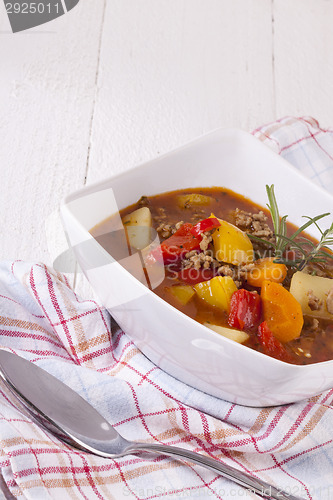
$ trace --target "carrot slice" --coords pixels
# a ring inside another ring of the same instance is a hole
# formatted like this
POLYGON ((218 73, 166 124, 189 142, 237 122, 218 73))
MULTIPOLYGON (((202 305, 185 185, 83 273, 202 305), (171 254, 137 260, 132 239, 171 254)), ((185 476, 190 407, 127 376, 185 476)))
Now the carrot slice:
POLYGON ((261 287, 264 280, 269 280, 278 283, 282 283, 287 275, 287 267, 283 264, 274 262, 275 257, 268 257, 255 261, 253 269, 252 267, 247 277, 247 283, 252 286, 261 287))
POLYGON ((299 303, 288 290, 287 290, 280 284, 268 280, 264 280, 261 289, 261 295, 263 311, 263 316, 269 328, 277 339, 282 342, 287 342, 300 336, 304 321, 301 307, 299 303))

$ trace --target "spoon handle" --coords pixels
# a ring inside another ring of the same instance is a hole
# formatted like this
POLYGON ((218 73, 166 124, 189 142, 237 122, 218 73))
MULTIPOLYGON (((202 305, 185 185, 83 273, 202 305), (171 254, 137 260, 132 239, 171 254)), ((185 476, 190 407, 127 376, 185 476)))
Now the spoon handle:
POLYGON ((219 474, 232 481, 264 498, 280 500, 302 500, 301 498, 292 495, 263 481, 233 467, 225 464, 215 459, 191 451, 176 447, 156 444, 148 444, 134 443, 125 451, 128 453, 135 453, 141 451, 152 452, 182 459, 204 467, 214 472, 219 474))

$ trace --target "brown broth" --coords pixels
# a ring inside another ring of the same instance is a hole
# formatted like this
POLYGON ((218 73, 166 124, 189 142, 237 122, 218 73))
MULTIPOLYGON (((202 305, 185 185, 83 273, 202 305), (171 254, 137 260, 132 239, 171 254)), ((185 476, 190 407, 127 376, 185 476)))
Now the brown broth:
MULTIPOLYGON (((181 221, 195 223, 210 216, 212 212, 217 217, 234 224, 234 214, 236 208, 247 212, 256 213, 262 210, 269 218, 268 223, 272 227, 270 216, 268 210, 254 203, 243 196, 224 188, 212 187, 210 188, 193 188, 159 194, 148 198, 147 205, 152 213, 154 230, 162 223, 175 224, 181 221), (180 207, 176 200, 179 195, 185 194, 198 193, 212 198, 210 205, 180 207)), ((310 318, 305 318, 304 327, 299 338, 284 344, 291 357, 293 364, 309 364, 333 359, 333 325, 330 321, 319 320, 320 332, 313 330, 310 318)), ((187 305, 181 305, 170 292, 170 287, 181 282, 176 277, 172 269, 167 268, 164 280, 153 292, 182 312, 200 323, 209 322, 227 327, 227 316, 222 310, 208 305, 195 295, 187 305)), ((90 231, 106 250, 118 259, 128 255, 128 248, 124 238, 119 238, 119 234, 112 233, 113 218, 111 216, 90 231)), ((262 351, 256 335, 253 331, 245 345, 256 350, 262 351)), ((140 201, 120 211, 121 218, 142 206, 140 201)), ((296 229, 295 225, 288 223, 288 233, 292 234, 296 229)))

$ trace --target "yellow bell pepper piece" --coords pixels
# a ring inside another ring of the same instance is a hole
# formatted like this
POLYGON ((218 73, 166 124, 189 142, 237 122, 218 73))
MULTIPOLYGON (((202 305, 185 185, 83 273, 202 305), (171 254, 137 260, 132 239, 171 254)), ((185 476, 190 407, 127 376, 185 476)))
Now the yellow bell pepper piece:
POLYGON ((230 301, 232 295, 237 289, 237 288, 232 278, 228 276, 223 277, 221 276, 216 276, 210 280, 196 284, 194 288, 198 296, 207 303, 212 306, 220 308, 227 312, 229 311, 230 301))
MULTIPOLYGON (((235 265, 239 265, 253 262, 254 258, 253 246, 250 239, 245 232, 241 231, 240 229, 224 220, 218 219, 221 225, 215 230, 212 236, 215 252, 215 258, 220 261, 235 265)), ((213 213, 210 217, 214 217, 213 213)))
POLYGON ((213 198, 209 196, 204 195, 197 193, 192 193, 194 194, 189 194, 181 195, 177 196, 177 202, 179 207, 182 208, 187 208, 191 206, 205 206, 210 204, 213 200, 213 198))
POLYGON ((169 287, 168 290, 177 300, 180 304, 185 305, 190 301, 195 294, 195 292, 191 286, 187 285, 174 285, 176 286, 169 287))

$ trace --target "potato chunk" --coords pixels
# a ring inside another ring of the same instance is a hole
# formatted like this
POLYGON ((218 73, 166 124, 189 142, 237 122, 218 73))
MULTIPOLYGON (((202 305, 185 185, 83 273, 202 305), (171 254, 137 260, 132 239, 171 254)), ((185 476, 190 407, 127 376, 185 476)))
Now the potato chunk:
POLYGON ((309 316, 329 319, 333 320, 333 314, 330 313, 327 308, 327 297, 330 291, 333 287, 333 279, 310 275, 299 271, 293 275, 291 282, 290 291, 301 305, 303 314, 309 316), (317 303, 315 307, 310 307, 312 298, 316 298, 317 303))
POLYGON ((214 331, 220 335, 239 343, 244 343, 247 339, 248 341, 249 336, 248 334, 242 331, 237 330, 209 323, 204 323, 204 325, 214 331))
POLYGON ((142 207, 125 216, 122 220, 125 229, 127 233, 129 242, 132 247, 140 250, 146 247, 150 244, 151 240, 151 234, 152 218, 151 213, 148 207, 142 207))

